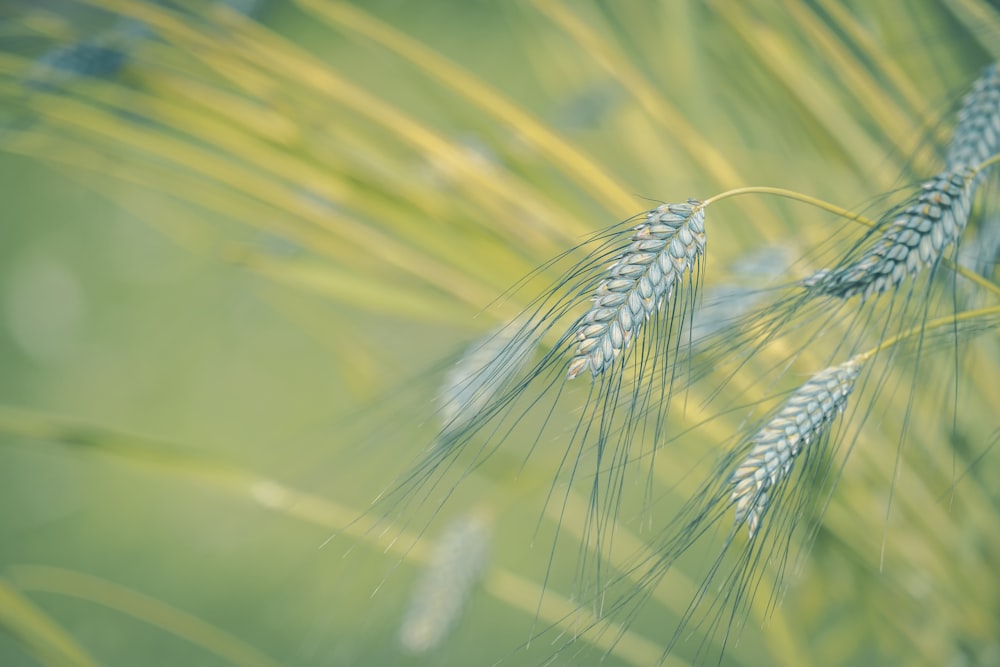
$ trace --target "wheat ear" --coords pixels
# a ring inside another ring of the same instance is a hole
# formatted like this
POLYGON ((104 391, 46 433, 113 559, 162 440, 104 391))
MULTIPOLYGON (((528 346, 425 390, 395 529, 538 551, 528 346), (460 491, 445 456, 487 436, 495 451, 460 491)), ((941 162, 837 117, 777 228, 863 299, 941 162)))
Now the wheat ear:
POLYGON ((529 335, 523 321, 516 321, 493 332, 473 345, 446 375, 439 399, 442 428, 440 436, 443 443, 459 434, 475 420, 476 416, 486 409, 501 391, 524 366, 536 347, 537 339, 529 335))
POLYGON ((25 77, 24 82, 30 89, 55 90, 79 78, 111 78, 122 70, 128 62, 136 45, 151 35, 150 29, 143 23, 130 19, 122 18, 110 29, 93 38, 54 48, 41 56, 25 77))
POLYGON ((439 539, 432 556, 415 589, 410 606, 401 627, 399 636, 401 645, 410 653, 423 653, 439 645, 459 619, 468 599, 485 572, 490 549, 491 527, 487 518, 477 513, 471 513, 452 521, 439 539))
POLYGON ((848 397, 852 391, 863 362, 862 357, 855 357, 840 365, 831 367, 819 372, 793 393, 777 414, 755 434, 752 440, 753 448, 732 474, 730 482, 733 487, 730 499, 735 506, 735 524, 747 523, 750 539, 756 535, 762 518, 768 507, 771 494, 790 474, 797 457, 815 441, 824 435, 836 417, 845 409, 848 397))
POLYGON ((865 298, 879 294, 899 285, 907 275, 916 275, 924 266, 936 263, 950 244, 957 242, 966 226, 974 193, 985 172, 981 166, 1000 151, 1000 64, 995 63, 986 67, 964 99, 947 153, 945 170, 924 183, 916 201, 907 206, 890 224, 887 230, 857 262, 845 267, 820 271, 802 283, 816 293, 846 298, 859 294, 865 298))
POLYGON ((964 98, 962 107, 958 115, 958 121, 948 148, 946 163, 949 169, 977 166, 1000 151, 1000 64, 995 63, 986 67, 974 84, 972 89, 964 98))
POLYGON ((818 272, 802 283, 815 293, 847 298, 860 294, 865 298, 880 294, 899 285, 908 275, 917 275, 924 266, 936 264, 948 246, 958 241, 966 226, 970 212, 976 169, 969 167, 960 167, 954 170, 947 170, 925 182, 915 200, 904 208, 892 221, 871 248, 864 252, 859 260, 847 266, 818 272))
POLYGON ((647 213, 645 221, 633 229, 632 242, 608 270, 608 277, 601 282, 593 296, 593 304, 577 325, 576 338, 578 342, 568 369, 568 379, 574 378, 588 368, 595 377, 609 367, 638 333, 643 323, 671 298, 674 290, 705 250, 704 202, 692 199, 685 203, 662 205, 647 213))

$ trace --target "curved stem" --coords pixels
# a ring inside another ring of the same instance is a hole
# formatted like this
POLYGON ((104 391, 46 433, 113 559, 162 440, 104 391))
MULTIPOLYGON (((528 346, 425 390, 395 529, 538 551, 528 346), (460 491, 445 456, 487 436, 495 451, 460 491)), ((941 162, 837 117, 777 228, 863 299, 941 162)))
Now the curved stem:
MULTIPOLYGON (((877 222, 861 214, 856 213, 835 204, 795 191, 781 188, 766 186, 747 186, 726 191, 708 198, 701 203, 703 208, 713 203, 734 197, 749 194, 764 194, 786 198, 804 203, 856 222, 873 229, 877 226, 877 222)), ((944 265, 980 287, 1000 297, 1000 285, 967 268, 957 264, 951 259, 943 258, 944 265)), ((996 163, 1000 162, 1000 153, 987 160, 974 169, 970 179, 983 170, 996 163)))
POLYGON ((1000 153, 997 153, 980 164, 973 169, 972 173, 972 177, 974 177, 986 169, 1000 162, 1000 153))
POLYGON ((949 268, 970 281, 1000 297, 1000 285, 990 280, 968 268, 957 264, 952 259, 944 258, 943 263, 949 268))
POLYGON ((880 352, 885 350, 908 338, 915 336, 928 329, 932 329, 947 325, 951 325, 992 315, 1000 315, 1000 306, 991 306, 933 319, 886 339, 871 349, 859 354, 855 357, 860 363, 868 360, 880 352))
POLYGON ((866 217, 829 202, 791 190, 781 188, 765 186, 749 186, 729 190, 709 198, 702 203, 704 208, 712 203, 733 197, 748 194, 767 194, 786 198, 802 202, 845 218, 857 221, 873 229, 877 223, 866 217))

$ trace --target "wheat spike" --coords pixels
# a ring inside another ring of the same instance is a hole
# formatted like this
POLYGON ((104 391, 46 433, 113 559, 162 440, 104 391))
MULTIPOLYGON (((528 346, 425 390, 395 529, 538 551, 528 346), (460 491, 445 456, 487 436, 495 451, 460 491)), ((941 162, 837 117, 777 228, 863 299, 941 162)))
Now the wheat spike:
POLYGON ((704 207, 702 202, 692 199, 680 204, 664 204, 647 213, 645 221, 633 228, 632 241, 608 271, 608 277, 601 282, 593 297, 593 305, 578 323, 576 337, 578 342, 568 369, 568 378, 573 379, 589 367, 594 377, 605 370, 621 353, 638 333, 643 323, 671 297, 674 289, 703 253, 705 248, 704 207))
POLYGON ((872 247, 865 251, 859 260, 847 266, 818 272, 802 283, 816 293, 848 298, 860 293, 864 299, 884 292, 899 285, 908 275, 916 275, 925 266, 934 264, 940 259, 947 247, 958 240, 964 230, 970 214, 975 172, 971 168, 961 167, 954 170, 947 170, 925 182, 915 200, 893 219, 872 247))
POLYGON ((861 367, 862 360, 856 357, 840 365, 828 368, 816 374, 793 394, 774 417, 756 433, 752 440, 753 448, 747 456, 737 467, 729 482, 734 486, 729 500, 735 505, 737 525, 746 522, 751 539, 756 535, 762 518, 768 507, 770 494, 790 473, 797 457, 812 443, 825 433, 837 415, 843 411, 861 367))
POLYGON ((442 386, 439 399, 442 428, 440 435, 441 441, 445 442, 465 429, 523 367, 537 345, 537 339, 532 336, 524 323, 516 321, 491 333, 471 346, 466 353, 448 373, 442 386))
POLYGON ((422 653, 439 645, 457 621, 474 587, 484 574, 488 558, 491 531, 488 518, 474 512, 452 521, 439 539, 427 568, 423 573, 414 592, 409 609, 401 627, 399 638, 403 648, 412 653, 422 653))
POLYGON ((972 89, 964 98, 962 107, 958 115, 958 121, 948 148, 946 163, 949 169, 954 170, 964 167, 975 167, 1000 151, 1000 66, 997 62, 985 68, 974 84, 972 89))

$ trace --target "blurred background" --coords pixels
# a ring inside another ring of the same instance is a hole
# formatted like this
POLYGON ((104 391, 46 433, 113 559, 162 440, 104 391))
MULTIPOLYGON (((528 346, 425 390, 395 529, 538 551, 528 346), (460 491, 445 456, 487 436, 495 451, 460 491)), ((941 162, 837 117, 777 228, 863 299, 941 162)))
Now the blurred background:
MULTIPOLYGON (((543 663, 589 623, 577 525, 583 512, 572 494, 562 516, 547 515, 544 502, 565 448, 556 443, 506 445, 440 506, 434 490, 403 524, 366 510, 432 442, 442 385, 467 347, 516 314, 558 275, 544 268, 511 293, 507 288, 589 235, 663 201, 685 201, 745 185, 779 185, 857 209, 938 169, 962 95, 1000 49, 1000 6, 988 0, 564 2, 237 1, 10 1, 0 7, 0 627, 0 663, 7 665, 443 665, 543 663)), ((731 637, 724 665, 1000 665, 1000 459, 996 456, 998 348, 994 333, 927 359, 909 412, 906 392, 886 393, 875 402, 810 555, 772 592, 767 576, 739 638, 731 637), (903 449, 898 424, 910 423, 903 449)), ((847 224, 794 202, 749 197, 713 208, 703 289, 703 332, 757 304, 755 288, 810 275, 814 253, 847 224)), ((622 625, 583 635, 557 664, 656 665, 699 581, 670 581, 622 625)), ((622 519, 617 547, 634 554, 709 469, 720 435, 740 428, 745 410, 685 438, 657 461, 656 511, 622 519)), ((777 385, 753 382, 750 365, 740 404, 775 395, 777 385)), ((697 628, 667 664, 697 663, 697 628)), ((790 371, 798 381, 820 368, 802 358, 790 371)), ((980 205, 970 235, 996 212, 980 205)), ((576 416, 555 415, 568 430, 576 416)))

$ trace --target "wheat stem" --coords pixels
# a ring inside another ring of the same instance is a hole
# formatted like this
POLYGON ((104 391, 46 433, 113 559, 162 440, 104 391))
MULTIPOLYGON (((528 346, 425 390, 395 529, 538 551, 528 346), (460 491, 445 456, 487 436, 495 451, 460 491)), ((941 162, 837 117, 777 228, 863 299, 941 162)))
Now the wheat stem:
POLYGON ((988 168, 1000 162, 1000 153, 998 153, 993 155, 978 165, 972 168, 972 177, 973 179, 988 168))
POLYGON ((327 22, 368 38, 410 62, 416 69, 441 82, 477 108, 495 118, 536 148, 580 185, 601 198, 605 205, 613 209, 631 205, 634 201, 627 188, 603 167, 571 143, 560 137, 534 116, 497 90, 458 64, 402 31, 382 21, 361 9, 344 2, 323 2, 319 0, 297 0, 297 4, 327 22))
POLYGON ((765 194, 782 197, 798 201, 835 214, 842 217, 860 222, 869 227, 874 227, 876 223, 862 215, 850 211, 835 204, 795 191, 782 188, 767 186, 746 186, 725 191, 705 200, 703 206, 734 197, 749 194, 765 194))
POLYGON ((924 322, 909 329, 886 339, 872 348, 860 354, 856 358, 866 361, 877 354, 901 342, 930 330, 945 326, 953 326, 957 324, 993 315, 1000 315, 1000 306, 991 306, 940 317, 924 322))
MULTIPOLYGON (((795 191, 782 188, 767 186, 747 186, 726 191, 704 200, 704 207, 716 202, 735 197, 750 194, 762 194, 782 197, 807 204, 834 214, 840 217, 857 222, 869 228, 874 228, 879 224, 870 218, 827 201, 795 191)), ((973 271, 946 258, 943 261, 946 266, 986 290, 1000 297, 1000 286, 973 271)), ((1000 161, 1000 154, 998 154, 972 169, 972 177, 1000 161)))

